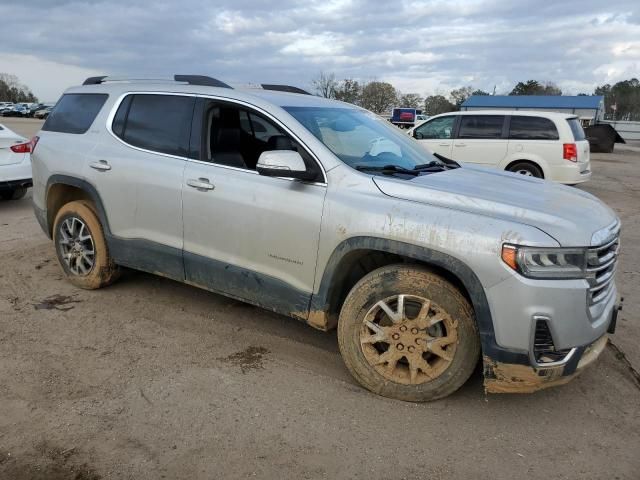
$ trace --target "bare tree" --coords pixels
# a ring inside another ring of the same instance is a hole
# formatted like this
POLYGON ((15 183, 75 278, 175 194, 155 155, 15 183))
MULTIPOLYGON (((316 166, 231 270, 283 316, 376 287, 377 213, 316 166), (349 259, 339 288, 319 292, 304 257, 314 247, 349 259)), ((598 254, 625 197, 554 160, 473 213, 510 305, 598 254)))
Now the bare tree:
POLYGON ((401 107, 414 108, 418 109, 422 108, 425 99, 418 94, 414 93, 409 93, 407 94, 400 94, 398 100, 398 106, 401 107))
POLYGON ((31 103, 37 101, 37 99, 28 87, 20 83, 18 77, 14 75, 5 73, 0 73, 0 101, 23 102, 27 102, 31 103))
POLYGON ((385 82, 373 81, 364 86, 361 97, 361 106, 376 113, 381 114, 389 111, 397 101, 397 93, 394 87, 390 84, 385 82))
POLYGON ((456 110, 456 106, 453 104, 442 95, 434 95, 426 98, 425 103, 425 113, 431 116, 456 110))
POLYGON ((336 92, 337 83, 335 79, 335 74, 331 73, 320 72, 318 76, 312 80, 312 84, 313 84, 317 94, 322 97, 329 98, 335 98, 336 92))
POLYGON ((453 102, 459 109, 462 104, 468 98, 473 94, 473 89, 470 85, 465 87, 462 87, 458 89, 455 89, 450 92, 450 97, 452 98, 453 102))
POLYGON ((357 105, 359 105, 362 91, 362 86, 357 80, 351 79, 343 79, 337 86, 335 90, 335 99, 357 105))

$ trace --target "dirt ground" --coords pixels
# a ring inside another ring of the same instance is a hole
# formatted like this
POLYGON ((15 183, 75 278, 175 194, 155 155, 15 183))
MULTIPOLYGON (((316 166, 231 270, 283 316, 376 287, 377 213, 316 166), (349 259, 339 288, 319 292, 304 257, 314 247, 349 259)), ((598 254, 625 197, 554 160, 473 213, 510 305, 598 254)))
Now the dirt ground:
MULTIPOLYGON (((570 384, 531 395, 485 395, 479 371, 459 392, 444 400, 426 404, 412 404, 377 397, 356 385, 341 362, 334 333, 324 334, 298 322, 188 286, 142 273, 129 273, 114 286, 98 291, 80 291, 62 279, 52 246, 32 216, 30 199, 0 203, 0 479, 240 479, 244 478, 473 479, 553 478, 558 479, 640 479, 640 387, 631 370, 640 366, 640 151, 620 148, 613 154, 593 154, 594 179, 584 187, 612 206, 623 219, 622 254, 617 279, 625 303, 613 347, 608 347, 598 363, 570 384)), ((36 131, 41 123, 29 120, 0 119, 2 123, 27 136, 36 131)))

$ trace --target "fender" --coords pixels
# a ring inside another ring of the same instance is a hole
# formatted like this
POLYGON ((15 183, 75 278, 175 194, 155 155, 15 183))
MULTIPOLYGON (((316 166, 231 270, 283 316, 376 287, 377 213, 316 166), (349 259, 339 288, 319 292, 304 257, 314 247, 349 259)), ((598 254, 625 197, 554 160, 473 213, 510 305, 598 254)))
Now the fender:
POLYGON ((480 335, 483 356, 494 361, 528 365, 529 361, 527 354, 507 350, 497 345, 495 338, 494 328, 490 308, 482 284, 471 268, 460 260, 447 254, 424 247, 394 240, 363 236, 346 239, 337 246, 331 255, 325 269, 317 292, 312 296, 308 321, 312 326, 325 330, 335 327, 336 319, 331 319, 329 313, 331 286, 339 273, 337 268, 342 260, 348 253, 359 250, 371 250, 394 254, 426 263, 440 268, 454 275, 464 286, 469 296, 475 313, 475 317, 480 335))

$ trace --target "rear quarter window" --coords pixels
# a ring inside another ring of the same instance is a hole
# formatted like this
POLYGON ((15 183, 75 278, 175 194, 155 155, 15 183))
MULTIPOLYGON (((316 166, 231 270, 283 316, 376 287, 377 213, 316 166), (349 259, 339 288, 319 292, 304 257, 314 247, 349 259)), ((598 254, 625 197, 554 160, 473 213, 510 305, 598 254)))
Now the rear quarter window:
POLYGON ((549 119, 541 117, 525 116, 512 116, 510 121, 509 136, 510 139, 528 140, 559 140, 559 135, 555 123, 549 119))
POLYGON ((47 131, 74 134, 84 134, 88 130, 108 98, 108 94, 64 94, 50 113, 41 130, 47 131))
POLYGON ((572 131, 575 141, 585 140, 586 137, 583 129, 578 119, 579 118, 571 118, 566 120, 567 121, 572 131))
POLYGON ((196 97, 159 94, 133 94, 126 97, 120 105, 112 124, 113 133, 130 145, 156 152, 179 156, 188 156, 193 111, 196 97))

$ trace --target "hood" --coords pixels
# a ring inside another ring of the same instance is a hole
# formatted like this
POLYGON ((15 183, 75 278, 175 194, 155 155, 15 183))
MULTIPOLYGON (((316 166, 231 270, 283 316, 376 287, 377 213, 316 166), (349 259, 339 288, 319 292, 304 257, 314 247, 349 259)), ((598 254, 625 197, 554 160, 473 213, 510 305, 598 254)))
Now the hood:
POLYGON ((457 169, 415 177, 409 180, 383 176, 374 176, 373 181, 384 194, 401 199, 460 210, 536 227, 553 237, 563 246, 591 246, 593 235, 617 221, 617 217, 611 209, 594 196, 578 189, 530 177, 474 166, 466 166, 457 169))

